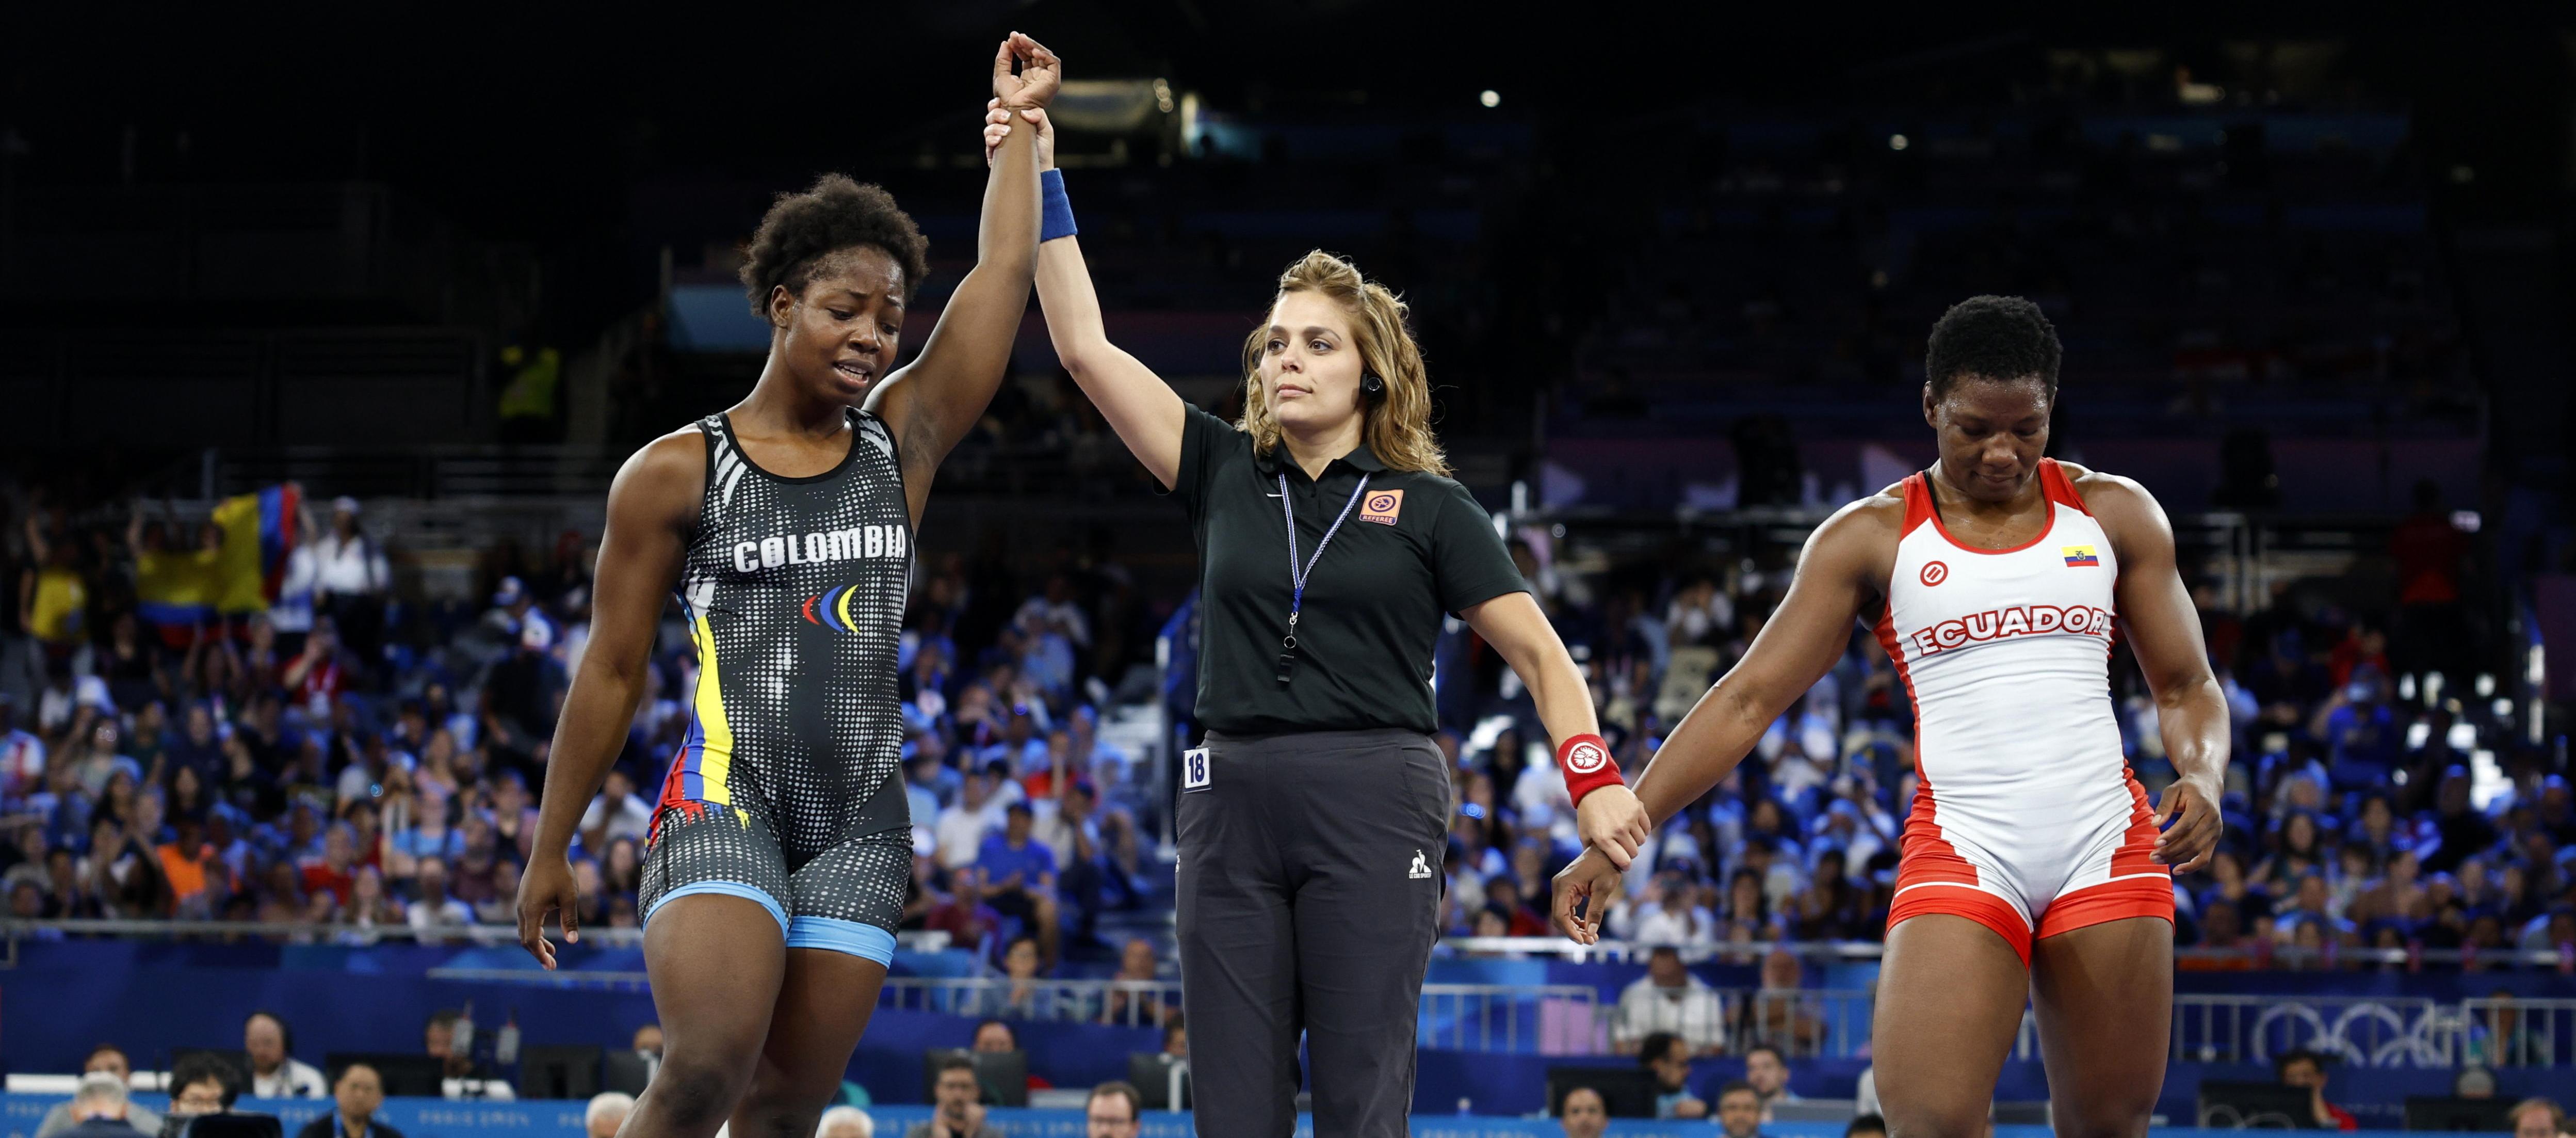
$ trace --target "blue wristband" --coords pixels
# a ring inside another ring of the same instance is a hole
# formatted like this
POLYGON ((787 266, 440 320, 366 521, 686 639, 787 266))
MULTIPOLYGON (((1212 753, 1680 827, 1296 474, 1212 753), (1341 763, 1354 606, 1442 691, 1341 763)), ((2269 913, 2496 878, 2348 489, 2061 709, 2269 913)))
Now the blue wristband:
POLYGON ((1060 169, 1047 169, 1039 174, 1042 202, 1042 219, 1041 242, 1077 235, 1078 231, 1070 206, 1060 169))

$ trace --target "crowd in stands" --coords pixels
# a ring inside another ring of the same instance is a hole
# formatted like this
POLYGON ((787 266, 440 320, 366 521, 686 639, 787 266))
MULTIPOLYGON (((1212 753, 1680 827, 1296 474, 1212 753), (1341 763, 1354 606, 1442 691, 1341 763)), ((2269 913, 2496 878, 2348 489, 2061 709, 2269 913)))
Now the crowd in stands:
MULTIPOLYGON (((220 607, 222 527, 209 521, 192 540, 155 512, 27 506, 8 532, 22 603, 0 620, 0 890, 18 917, 136 917, 321 923, 358 942, 382 928, 510 924, 557 708, 587 639, 587 551, 570 533, 543 557, 505 546, 489 552, 487 606, 407 600, 354 500, 306 510, 274 596, 243 612, 220 607)), ((2178 883, 2181 944, 2254 951, 2189 966, 2319 965, 2299 948, 2560 949, 2576 945, 2576 809, 2559 759, 2534 745, 2463 644, 2464 543, 2436 511, 2400 527, 2401 597, 2361 612, 2292 586, 2248 618, 2196 591, 2234 727, 2225 841, 2209 870, 2178 883)), ((918 859, 905 926, 942 932, 1023 981, 1054 974, 1069 953, 1107 966, 1124 952, 1093 935, 1100 913, 1154 902, 1149 768, 1099 737, 1103 709, 1155 694, 1140 668, 1160 620, 1114 563, 1061 562, 1025 592, 1003 565, 951 555, 924 564, 899 656, 918 859)), ((1689 946, 1880 937, 1915 779, 1907 697, 1875 638, 1855 633, 1848 653, 1716 791, 1672 820, 1638 857, 1607 927, 1617 938, 1689 946)), ((1786 585, 1779 568, 1638 565, 1587 578, 1558 570, 1569 553, 1528 532, 1513 547, 1527 578, 1591 677, 1604 728, 1632 773, 1707 684, 1742 655, 1786 585)), ((1577 851, 1565 791, 1527 696, 1490 653, 1455 631, 1443 651, 1440 701, 1457 788, 1443 922, 1451 935, 1541 935, 1550 875, 1577 851)), ((629 928, 657 782, 688 725, 695 666, 676 627, 662 636, 625 750, 582 819, 575 855, 584 926, 629 928)), ((2112 667, 2128 757, 2151 794, 2168 779, 2151 698, 2123 649, 2112 667)), ((1131 980, 1165 974, 1149 959, 1118 962, 1131 980)))
MULTIPOLYGON (((588 549, 571 533, 543 556, 505 545, 489 551, 476 604, 424 601, 396 585, 391 558, 354 499, 303 507, 300 526, 263 523, 280 550, 277 579, 242 603, 230 526, 260 506, 227 504, 195 528, 148 506, 53 504, 31 494, 0 547, 21 602, 0 612, 0 889, 18 918, 137 918, 321 924, 335 941, 368 942, 385 929, 512 925, 517 879, 532 844, 555 716, 588 639, 588 549)), ((1153 632, 1116 567, 1063 566, 1029 594, 954 557, 926 566, 901 649, 907 772, 919 859, 905 927, 947 931, 956 945, 990 948, 995 965, 1023 933, 1053 967, 1067 935, 1094 948, 1090 922, 1105 908, 1141 904, 1150 842, 1135 827, 1144 770, 1097 736, 1100 709, 1153 632)), ((690 724, 696 665, 676 624, 663 630, 625 748, 581 820, 573 853, 583 927, 635 927, 639 871, 662 775, 690 724)))

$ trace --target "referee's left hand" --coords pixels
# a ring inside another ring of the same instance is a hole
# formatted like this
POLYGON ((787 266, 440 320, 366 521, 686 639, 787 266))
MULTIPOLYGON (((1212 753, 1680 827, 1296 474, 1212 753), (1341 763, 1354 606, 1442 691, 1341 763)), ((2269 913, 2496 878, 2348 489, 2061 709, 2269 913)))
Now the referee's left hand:
POLYGON ((1590 945, 1599 943, 1599 931, 1609 907, 1620 895, 1621 877, 1600 848, 1594 847, 1586 850, 1554 878, 1552 912, 1555 926, 1578 944, 1590 945), (1577 905, 1584 905, 1585 911, 1581 918, 1575 915, 1577 905))
POLYGON ((1631 789, 1623 785, 1601 787, 1586 794, 1576 810, 1579 837, 1585 846, 1602 851, 1616 868, 1625 871, 1651 832, 1651 818, 1631 789))
MULTIPOLYGON (((1013 129, 1012 111, 1002 106, 999 98, 988 100, 984 131, 984 141, 987 164, 991 165, 999 148, 1013 129)), ((1042 172, 1054 168, 1053 154, 1054 137, 1051 123, 1043 109, 1026 108, 1018 111, 1019 116, 1036 127, 1036 152, 1037 168, 1042 172)))

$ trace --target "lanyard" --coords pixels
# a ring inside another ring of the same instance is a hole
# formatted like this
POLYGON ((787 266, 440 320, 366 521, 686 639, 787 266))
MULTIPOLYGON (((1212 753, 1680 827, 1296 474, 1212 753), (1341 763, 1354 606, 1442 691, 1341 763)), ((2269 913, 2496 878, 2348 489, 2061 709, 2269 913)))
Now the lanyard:
POLYGON ((1288 683, 1297 648, 1295 632, 1302 604, 1302 595, 1313 570, 1341 525, 1364 494, 1369 475, 1363 474, 1351 497, 1319 543, 1312 557, 1305 560, 1301 569, 1298 553, 1293 508, 1285 477, 1283 471, 1277 475, 1287 532, 1289 564, 1292 584, 1292 603, 1275 677, 1280 684, 1288 683))

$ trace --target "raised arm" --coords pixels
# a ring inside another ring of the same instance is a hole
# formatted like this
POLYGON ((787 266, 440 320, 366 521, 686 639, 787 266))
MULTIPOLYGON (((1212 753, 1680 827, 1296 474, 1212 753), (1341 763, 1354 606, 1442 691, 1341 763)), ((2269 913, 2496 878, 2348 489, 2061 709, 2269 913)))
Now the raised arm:
POLYGON ((548 968, 554 967, 553 945, 544 938, 543 922, 550 912, 559 912, 567 941, 576 941, 577 894, 567 852, 582 813, 626 742, 666 598, 679 573, 689 535, 696 526, 705 477, 705 441, 695 429, 665 435, 630 457, 612 482, 596 577, 591 638, 563 704, 549 753, 535 839, 517 900, 520 942, 548 968))
MULTIPOLYGON (((1177 481, 1186 416, 1184 402, 1151 368, 1108 341, 1099 303, 1076 237, 1066 236, 1042 242, 1038 251, 1036 287, 1051 339, 1063 366, 1134 455, 1165 489, 1177 481)), ((1053 169, 1053 131, 1043 112, 1022 112, 1017 119, 1038 125, 1039 170, 1053 169)), ((998 110, 988 116, 988 148, 1010 116, 998 110)))
MULTIPOLYGON (((1666 739, 1635 782, 1634 792, 1657 827, 1725 778, 1780 715, 1845 653, 1853 624, 1865 604, 1880 595, 1894 546, 1890 499, 1880 496, 1844 507, 1809 536, 1787 595, 1742 659, 1706 692, 1666 739)), ((1553 909, 1557 927, 1581 943, 1595 943, 1607 900, 1618 892, 1618 872, 1601 851, 1593 848, 1557 876, 1553 909), (1574 906, 1588 898, 1599 898, 1582 918, 1574 917, 1574 906)))
MULTIPOLYGON (((978 229, 978 263, 960 282, 918 357, 871 392, 866 406, 885 420, 900 441, 910 515, 918 523, 938 465, 982 416, 1005 377, 1030 293, 1039 228, 1039 199, 1031 130, 1015 130, 1002 144, 990 170, 978 229)), ((994 95, 1007 107, 1040 108, 1053 97, 1061 78, 1057 57, 1031 39, 1016 32, 1000 46, 993 64, 994 95)))
POLYGON ((2151 494, 2133 480, 2095 473, 2078 477, 2077 488, 2110 536, 2117 559, 2116 606, 2136 659, 2158 707, 2160 737, 2179 778, 2159 794, 2155 821, 2165 829, 2151 857, 2186 874, 2205 866, 2224 830, 2220 810, 2231 738, 2225 700, 2212 672, 2198 615, 2178 571, 2174 539, 2168 518, 2151 494))

